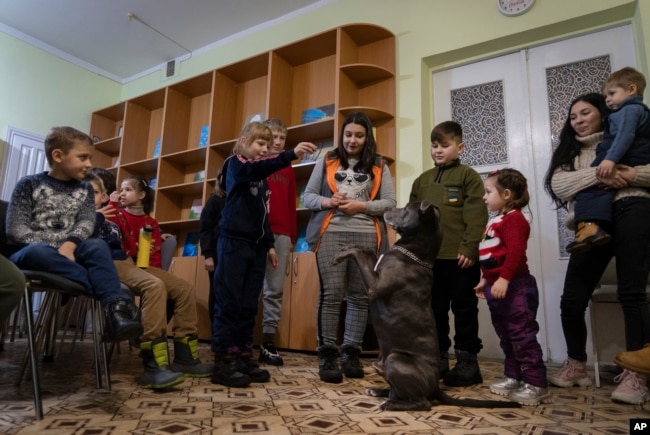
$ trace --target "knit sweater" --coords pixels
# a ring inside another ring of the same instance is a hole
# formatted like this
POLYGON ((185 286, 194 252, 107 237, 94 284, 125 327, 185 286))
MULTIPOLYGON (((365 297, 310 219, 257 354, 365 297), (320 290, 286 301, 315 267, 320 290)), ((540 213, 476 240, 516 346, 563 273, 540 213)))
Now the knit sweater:
POLYGON ((479 246, 479 259, 483 277, 491 285, 500 277, 510 281, 528 271, 526 252, 528 239, 530 234, 530 226, 520 210, 512 210, 504 215, 498 215, 489 221, 485 231, 485 235, 479 246))
MULTIPOLYGON (((603 140, 603 133, 599 132, 588 136, 575 138, 584 144, 579 155, 574 160, 575 170, 559 167, 555 170, 551 180, 551 186, 555 194, 563 201, 568 201, 568 208, 569 212, 566 219, 566 223, 569 228, 573 228, 573 212, 575 197, 577 193, 587 188, 595 186, 599 183, 596 176, 596 168, 591 166, 595 156, 597 145, 603 140)), ((650 186, 650 165, 635 166, 637 176, 631 186, 618 190, 613 201, 626 197, 639 197, 650 198, 650 191, 639 186, 650 186)))
POLYGON ((150 260, 149 265, 152 267, 162 268, 161 255, 161 248, 162 242, 160 228, 158 223, 154 218, 147 214, 137 215, 131 213, 124 209, 119 207, 116 202, 109 203, 117 210, 117 215, 110 220, 117 224, 122 234, 122 246, 127 255, 137 261, 137 259, 140 230, 147 225, 153 228, 151 243, 150 260))
POLYGON ((7 212, 7 239, 11 251, 15 251, 29 244, 36 243, 44 243, 58 249, 64 242, 68 241, 78 244, 91 236, 94 230, 95 220, 94 193, 89 183, 76 180, 62 181, 49 176, 47 172, 25 176, 16 185, 7 212))

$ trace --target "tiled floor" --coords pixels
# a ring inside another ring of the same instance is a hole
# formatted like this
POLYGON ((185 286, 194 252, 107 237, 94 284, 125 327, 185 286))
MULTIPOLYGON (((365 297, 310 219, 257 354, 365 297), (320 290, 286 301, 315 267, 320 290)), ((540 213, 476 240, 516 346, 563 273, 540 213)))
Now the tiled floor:
MULTIPOLYGON (((188 380, 167 392, 156 392, 139 388, 137 378, 141 370, 141 363, 136 350, 128 350, 123 342, 121 353, 114 355, 112 362, 112 392, 95 390, 94 372, 92 368, 92 348, 89 342, 77 343, 72 350, 66 342, 52 363, 42 363, 41 381, 44 400, 45 419, 35 423, 30 381, 25 381, 16 389, 14 385, 25 342, 18 339, 15 343, 6 343, 4 352, 0 353, 0 433, 15 434, 224 434, 237 433, 274 434, 345 434, 368 433, 403 434, 627 434, 630 418, 650 418, 650 403, 643 407, 612 403, 609 396, 614 387, 611 374, 605 374, 602 388, 553 389, 554 403, 534 407, 500 410, 436 406, 427 412, 382 412, 377 408, 382 399, 364 396, 363 391, 367 386, 384 384, 369 367, 372 359, 364 359, 367 376, 363 379, 347 380, 337 385, 321 383, 317 375, 317 359, 315 355, 283 352, 284 367, 268 367, 272 375, 271 382, 242 389, 231 389, 211 384, 209 378, 188 380)), ((481 360, 481 366, 485 382, 481 385, 469 388, 448 388, 447 392, 457 397, 496 398, 488 390, 488 384, 501 376, 501 362, 481 360)), ((202 344, 200 350, 203 360, 212 360, 208 344, 202 344)))

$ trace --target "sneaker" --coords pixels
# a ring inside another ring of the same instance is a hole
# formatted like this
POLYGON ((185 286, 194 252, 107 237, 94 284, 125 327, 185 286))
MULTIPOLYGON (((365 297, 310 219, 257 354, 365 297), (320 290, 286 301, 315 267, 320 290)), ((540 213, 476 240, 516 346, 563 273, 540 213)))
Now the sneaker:
POLYGON ((283 359, 279 354, 273 343, 267 343, 260 346, 260 352, 258 360, 261 363, 265 363, 270 365, 279 366, 283 366, 283 359))
POLYGON ((535 406, 541 403, 551 403, 551 395, 547 387, 538 387, 525 383, 517 389, 510 392, 509 397, 512 400, 522 405, 531 406, 535 406))
POLYGON ((504 377, 503 379, 490 385, 490 391, 494 394, 504 396, 508 396, 511 392, 520 388, 522 384, 518 380, 508 377, 504 377))
POLYGON ((640 405, 648 400, 648 389, 646 385, 646 376, 630 371, 626 369, 614 378, 614 382, 619 384, 611 395, 611 399, 615 401, 636 405, 640 405))
POLYGON ((587 373, 586 367, 586 363, 578 361, 569 357, 564 362, 557 373, 548 377, 549 383, 555 386, 566 388, 576 385, 583 387, 590 386, 592 383, 587 373))
POLYGON ((464 387, 479 384, 483 382, 483 379, 478 364, 477 355, 471 353, 466 351, 456 350, 456 363, 455 367, 446 373, 443 377, 444 384, 448 386, 460 387, 464 387))

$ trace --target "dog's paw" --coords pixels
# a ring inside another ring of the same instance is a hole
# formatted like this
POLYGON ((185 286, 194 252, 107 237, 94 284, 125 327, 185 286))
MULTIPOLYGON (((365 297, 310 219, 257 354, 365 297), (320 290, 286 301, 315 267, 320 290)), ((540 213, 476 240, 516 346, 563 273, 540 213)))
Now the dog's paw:
POLYGON ((366 388, 364 392, 367 395, 373 397, 388 397, 390 392, 390 388, 366 388))

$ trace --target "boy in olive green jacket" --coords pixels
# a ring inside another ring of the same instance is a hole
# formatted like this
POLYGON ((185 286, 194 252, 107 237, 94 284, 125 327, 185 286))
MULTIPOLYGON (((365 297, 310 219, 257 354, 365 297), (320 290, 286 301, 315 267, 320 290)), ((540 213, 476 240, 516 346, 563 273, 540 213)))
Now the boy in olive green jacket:
POLYGON ((438 339, 441 355, 440 374, 445 384, 451 386, 467 386, 482 383, 483 379, 477 361, 477 355, 483 345, 478 335, 478 300, 474 288, 480 279, 480 268, 478 262, 478 249, 488 218, 487 210, 483 201, 484 187, 480 175, 470 167, 460 163, 459 156, 464 148, 461 125, 453 121, 446 121, 435 126, 431 134, 431 156, 436 166, 422 174, 413 182, 409 201, 426 200, 439 207, 441 215, 442 244, 434 266, 434 279, 432 291, 432 306, 437 328, 438 339), (456 366, 450 371, 448 350, 451 346, 448 311, 450 307, 454 315, 455 330, 454 345, 456 356, 456 366))

